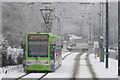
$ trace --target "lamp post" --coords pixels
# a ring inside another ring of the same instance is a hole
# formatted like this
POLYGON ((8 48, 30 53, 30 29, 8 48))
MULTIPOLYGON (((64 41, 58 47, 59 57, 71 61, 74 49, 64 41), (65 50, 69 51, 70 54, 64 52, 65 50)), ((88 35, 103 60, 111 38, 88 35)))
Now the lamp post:
POLYGON ((118 3, 118 76, 120 76, 120 0, 118 3))
POLYGON ((108 68, 108 60, 109 54, 108 50, 109 44, 109 39, 108 41, 109 36, 108 38, 109 34, 108 36, 109 31, 108 18, 109 20, 108 13, 108 0, 106 0, 106 68, 108 68))

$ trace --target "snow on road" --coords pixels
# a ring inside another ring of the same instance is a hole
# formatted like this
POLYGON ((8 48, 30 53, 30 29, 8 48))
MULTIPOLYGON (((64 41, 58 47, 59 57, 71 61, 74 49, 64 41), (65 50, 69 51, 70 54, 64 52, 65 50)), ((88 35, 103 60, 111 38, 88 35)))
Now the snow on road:
POLYGON ((0 80, 2 79, 2 68, 0 68, 0 80))
MULTIPOLYGON (((105 67, 105 62, 101 62, 100 63, 99 58, 95 59, 95 55, 94 54, 90 54, 89 59, 93 68, 97 78, 118 78, 117 71, 118 73, 118 61, 113 59, 109 58, 109 67, 107 70, 105 67)), ((76 56, 80 53, 79 52, 75 52, 71 53, 72 52, 65 52, 67 53, 63 53, 62 56, 63 57, 64 57, 68 54, 71 54, 65 58, 62 62, 62 65, 54 72, 52 72, 46 75, 44 78, 71 78, 72 76, 73 71, 74 67, 75 61, 76 56)), ((87 63, 85 60, 85 55, 86 57, 87 53, 83 53, 85 54, 81 55, 80 62, 80 64, 77 76, 75 77, 78 78, 92 78, 92 76, 88 68, 87 63)), ((25 72, 21 71, 22 72, 18 71, 15 71, 8 74, 3 74, 2 72, 1 74, 2 70, 1 68, 0 71, 0 78, 4 77, 2 78, 17 78, 25 74, 25 72)), ((45 74, 46 73, 31 73, 29 74, 24 77, 23 76, 23 80, 25 78, 36 78, 36 79, 41 77, 41 76, 45 74)))
POLYGON ((72 73, 74 68, 74 64, 75 60, 74 60, 79 53, 78 52, 74 52, 76 53, 73 53, 65 58, 62 62, 61 68, 60 66, 55 72, 51 73, 50 73, 43 78, 71 78, 72 77, 72 73))
POLYGON ((2 77, 5 78, 17 78, 27 73, 23 72, 20 72, 16 71, 17 72, 13 72, 9 74, 3 74, 2 77))
POLYGON ((83 53, 83 55, 81 55, 80 59, 80 63, 78 64, 80 64, 77 75, 76 74, 76 78, 92 78, 92 76, 87 65, 87 63, 85 59, 87 54, 88 53, 83 53))
POLYGON ((31 73, 29 74, 22 78, 38 78, 42 77, 45 73, 31 73))
MULTIPOLYGON (((105 68, 105 61, 104 62, 101 62, 99 61, 99 58, 95 59, 95 55, 94 54, 92 54, 89 56, 90 61, 93 67, 94 71, 95 71, 96 75, 98 78, 118 78, 117 72, 118 73, 118 61, 110 58, 109 58, 109 63, 108 62, 109 65, 107 69, 105 68)), ((104 60, 106 60, 104 59, 104 60)))
POLYGON ((1 73, 0 74, 0 78, 16 78, 20 76, 26 74, 23 72, 23 68, 22 65, 17 65, 15 66, 10 66, 4 67, 0 69, 1 73))
POLYGON ((72 52, 63 52, 62 54, 62 58, 63 58, 67 55, 71 53, 72 52))

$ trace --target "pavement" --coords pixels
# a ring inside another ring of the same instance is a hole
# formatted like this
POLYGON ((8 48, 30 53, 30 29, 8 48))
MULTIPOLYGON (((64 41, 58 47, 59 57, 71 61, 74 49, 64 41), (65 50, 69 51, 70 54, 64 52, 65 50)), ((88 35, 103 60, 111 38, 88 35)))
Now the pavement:
MULTIPOLYGON (((105 65, 106 60, 105 62, 106 57, 105 59, 104 57, 104 62, 100 62, 100 61, 99 57, 95 58, 95 54, 90 54, 89 58, 94 71, 98 79, 99 78, 102 80, 104 78, 106 78, 114 80, 118 80, 118 61, 114 59, 110 58, 107 60, 109 60, 108 63, 108 68, 105 67, 106 63, 105 65)), ((120 79, 120 78, 119 77, 119 79, 120 79)))
POLYGON ((118 76, 118 79, 120 80, 120 76, 118 76))
POLYGON ((109 57, 113 59, 116 59, 117 55, 118 56, 117 52, 113 51, 109 51, 109 57))

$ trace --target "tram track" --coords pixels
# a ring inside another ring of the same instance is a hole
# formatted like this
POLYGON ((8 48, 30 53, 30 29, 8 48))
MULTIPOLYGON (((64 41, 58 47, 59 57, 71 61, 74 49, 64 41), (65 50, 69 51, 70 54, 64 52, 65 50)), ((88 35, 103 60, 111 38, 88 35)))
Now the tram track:
POLYGON ((81 55, 80 53, 76 56, 75 61, 75 63, 73 71, 71 80, 76 80, 76 74, 77 76, 79 66, 80 58, 83 53, 81 55))
POLYGON ((95 71, 94 71, 89 59, 89 55, 91 54, 87 54, 85 59, 87 63, 87 65, 92 76, 93 80, 98 80, 97 76, 96 75, 95 71))
MULTIPOLYGON (((62 58, 62 61, 68 56, 72 53, 72 52, 66 55, 62 58)), ((46 73, 46 74, 39 78, 38 80, 40 80, 44 78, 48 73, 46 73)))
MULTIPOLYGON (((23 75, 15 79, 15 80, 19 80, 26 76, 30 74, 31 73, 27 73, 23 75)), ((48 72, 47 72, 44 74, 39 78, 36 80, 41 80, 42 79, 48 74, 50 73, 48 72)), ((72 52, 66 55, 62 58, 62 61, 68 56, 72 53, 72 52)), ((26 78, 25 80, 27 80, 26 78)))
MULTIPOLYGON (((79 72, 78 72, 80 68, 81 64, 80 66, 81 55, 84 53, 80 54, 78 54, 75 59, 75 63, 72 75, 72 78, 69 80, 77 80, 77 78, 76 78, 79 72)), ((97 76, 96 75, 90 62, 89 57, 90 53, 86 53, 88 54, 86 55, 84 60, 86 61, 87 65, 85 66, 87 66, 90 73, 92 77, 92 80, 98 80, 97 76)), ((90 78, 90 80, 91 80, 91 79, 90 78)))
POLYGON ((16 80, 18 80, 25 76, 29 74, 30 73, 27 73, 15 79, 16 80))
POLYGON ((72 52, 66 55, 62 58, 62 61, 68 56, 72 53, 72 52))
POLYGON ((48 73, 48 72, 46 73, 41 77, 37 79, 40 80, 48 74, 48 73))

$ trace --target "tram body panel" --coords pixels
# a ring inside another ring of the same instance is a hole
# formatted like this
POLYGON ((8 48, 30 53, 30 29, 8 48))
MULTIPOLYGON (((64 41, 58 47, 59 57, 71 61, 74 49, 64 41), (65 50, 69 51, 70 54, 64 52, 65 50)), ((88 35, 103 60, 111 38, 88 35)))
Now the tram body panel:
POLYGON ((62 38, 54 34, 50 33, 28 33, 30 34, 26 34, 26 39, 25 37, 26 43, 26 48, 25 57, 26 55, 25 60, 25 69, 29 71, 55 71, 55 69, 61 65, 62 55, 61 57, 62 49, 62 43, 59 43, 60 41, 62 42, 62 38))

